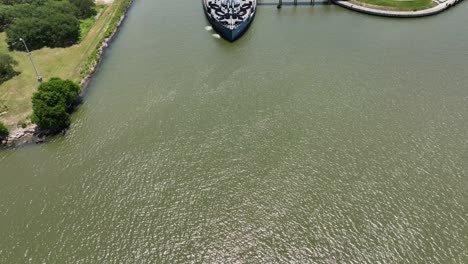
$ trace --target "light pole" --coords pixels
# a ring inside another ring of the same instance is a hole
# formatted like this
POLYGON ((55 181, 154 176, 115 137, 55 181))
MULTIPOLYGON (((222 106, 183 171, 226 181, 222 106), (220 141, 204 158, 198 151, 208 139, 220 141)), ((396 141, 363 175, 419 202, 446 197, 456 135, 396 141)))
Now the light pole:
POLYGON ((42 78, 39 73, 36 67, 32 58, 31 53, 28 48, 23 38, 18 39, 24 44, 26 50, 33 67, 36 73, 37 79, 38 82, 42 82, 42 78))

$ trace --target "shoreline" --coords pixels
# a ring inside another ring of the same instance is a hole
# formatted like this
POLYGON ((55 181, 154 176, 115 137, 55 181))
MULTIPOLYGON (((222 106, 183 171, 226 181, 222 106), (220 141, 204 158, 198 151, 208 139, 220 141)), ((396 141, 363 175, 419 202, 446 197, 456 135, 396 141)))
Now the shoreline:
MULTIPOLYGON (((119 29, 125 19, 130 8, 134 0, 129 0, 122 12, 122 14, 115 25, 110 24, 108 29, 110 33, 109 35, 104 37, 102 41, 100 41, 101 44, 96 47, 96 53, 90 56, 88 60, 93 57, 95 58, 89 62, 89 67, 79 83, 81 89, 80 94, 77 100, 80 101, 86 92, 89 83, 99 66, 106 50, 108 48, 118 32, 119 29)), ((39 130, 36 124, 30 124, 25 127, 17 127, 11 130, 10 134, 7 138, 0 142, 0 147, 2 146, 11 147, 20 144, 35 143, 37 144, 45 142, 45 138, 51 135, 46 132, 39 130)), ((118 7, 116 12, 118 12, 120 7, 118 7)), ((66 130, 61 133, 65 134, 66 130)), ((87 66, 85 63, 83 67, 87 66)))
POLYGON ((97 48, 96 55, 95 59, 90 63, 90 66, 87 72, 78 84, 81 86, 80 98, 84 95, 90 81, 102 61, 102 57, 103 57, 106 50, 108 48, 126 17, 129 10, 134 0, 130 0, 123 11, 123 13, 116 24, 114 29, 112 29, 108 37, 106 37, 101 41, 101 45, 97 48))
POLYGON ((366 14, 384 17, 405 18, 409 18, 424 17, 434 15, 442 12, 463 1, 464 0, 449 0, 434 7, 426 9, 414 11, 402 11, 388 10, 373 8, 369 6, 364 6, 364 3, 362 4, 351 3, 345 0, 332 0, 334 4, 345 8, 354 11, 366 14))

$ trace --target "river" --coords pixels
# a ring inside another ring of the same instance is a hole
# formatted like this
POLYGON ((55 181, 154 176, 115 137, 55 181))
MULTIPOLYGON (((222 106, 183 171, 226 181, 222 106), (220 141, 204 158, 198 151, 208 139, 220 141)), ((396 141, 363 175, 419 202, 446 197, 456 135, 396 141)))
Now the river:
POLYGON ((200 1, 136 0, 89 88, 84 103, 73 116, 72 127, 65 136, 56 137, 41 145, 30 145, 0 151, 0 263, 351 263, 468 263, 468 4, 464 3, 434 17, 415 19, 393 19, 368 16, 333 6, 324 5, 291 7, 259 6, 256 18, 246 35, 233 44, 211 37, 200 1))

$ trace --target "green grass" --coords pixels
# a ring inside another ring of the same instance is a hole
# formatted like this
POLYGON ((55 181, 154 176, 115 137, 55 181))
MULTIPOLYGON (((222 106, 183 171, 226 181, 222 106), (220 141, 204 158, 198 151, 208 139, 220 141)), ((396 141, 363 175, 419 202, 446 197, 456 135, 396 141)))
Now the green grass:
MULTIPOLYGON (((114 26, 115 17, 121 14, 122 3, 128 3, 128 0, 115 0, 113 4, 104 9, 86 35, 80 43, 67 48, 45 48, 38 50, 32 52, 32 56, 41 75, 47 80, 53 77, 58 77, 64 79, 70 79, 79 83, 83 74, 87 73, 87 66, 96 56, 96 51, 110 28, 114 26)), ((31 98, 38 86, 34 70, 25 52, 9 51, 5 41, 6 37, 5 33, 0 33, 0 52, 5 52, 11 55, 19 63, 16 69, 20 74, 0 85, 0 120, 10 127, 16 125, 19 120, 28 118, 32 111, 31 98)))
POLYGON ((79 42, 81 42, 87 35, 96 21, 95 16, 88 18, 80 21, 80 33, 79 42))
POLYGON ((80 20, 80 33, 79 42, 81 42, 87 35, 95 23, 97 18, 104 12, 107 6, 105 5, 98 5, 95 7, 96 13, 98 15, 90 17, 86 19, 80 20))
POLYGON ((359 2, 368 4, 376 6, 383 7, 382 9, 392 10, 407 11, 412 11, 425 9, 430 8, 436 5, 432 0, 355 0, 352 2, 359 2))

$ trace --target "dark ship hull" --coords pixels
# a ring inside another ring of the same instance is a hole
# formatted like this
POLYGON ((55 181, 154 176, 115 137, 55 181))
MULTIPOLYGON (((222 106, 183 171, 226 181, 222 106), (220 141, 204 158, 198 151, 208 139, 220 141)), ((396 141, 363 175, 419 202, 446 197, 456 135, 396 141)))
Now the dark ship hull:
POLYGON ((213 28, 220 36, 229 41, 233 42, 242 36, 247 30, 250 25, 250 24, 253 19, 253 17, 248 20, 244 21, 239 27, 233 30, 229 29, 225 27, 215 20, 210 20, 210 24, 211 23, 213 28))
POLYGON ((223 38, 231 42, 236 40, 242 36, 248 28, 254 18, 256 9, 256 0, 202 0, 203 2, 205 13, 214 30, 223 38))

